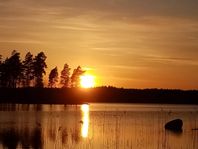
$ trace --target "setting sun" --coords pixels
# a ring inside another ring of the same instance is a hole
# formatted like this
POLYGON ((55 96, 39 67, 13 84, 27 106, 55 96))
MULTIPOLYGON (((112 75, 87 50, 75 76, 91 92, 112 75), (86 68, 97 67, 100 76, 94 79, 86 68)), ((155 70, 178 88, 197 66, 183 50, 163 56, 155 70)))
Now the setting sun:
POLYGON ((94 76, 90 75, 84 75, 80 77, 80 83, 81 87, 85 88, 89 88, 94 87, 95 81, 94 80, 94 76))

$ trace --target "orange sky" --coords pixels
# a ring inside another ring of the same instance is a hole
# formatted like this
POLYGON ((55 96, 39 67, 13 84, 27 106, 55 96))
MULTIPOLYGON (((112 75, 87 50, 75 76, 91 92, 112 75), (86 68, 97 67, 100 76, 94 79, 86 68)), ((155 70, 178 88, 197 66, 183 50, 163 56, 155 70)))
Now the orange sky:
POLYGON ((60 71, 66 62, 73 68, 80 65, 89 69, 88 73, 95 74, 98 81, 97 85, 110 85, 118 87, 137 88, 169 88, 198 89, 198 8, 198 1, 192 0, 132 0, 55 0, 27 0, 2 0, 0 3, 0 53, 5 57, 9 55, 13 49, 17 49, 23 55, 28 51, 35 54, 43 50, 47 56, 48 71, 57 65, 60 71))

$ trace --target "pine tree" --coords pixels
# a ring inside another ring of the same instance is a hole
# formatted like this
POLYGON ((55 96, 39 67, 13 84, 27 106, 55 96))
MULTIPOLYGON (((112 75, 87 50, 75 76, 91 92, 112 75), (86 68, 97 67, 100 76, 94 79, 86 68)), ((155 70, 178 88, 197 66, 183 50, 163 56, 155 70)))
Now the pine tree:
POLYGON ((0 87, 2 87, 2 55, 0 55, 0 87))
POLYGON ((45 69, 47 68, 46 61, 45 63, 46 58, 47 58, 43 52, 40 52, 34 59, 33 66, 34 70, 35 86, 36 87, 41 88, 39 87, 44 87, 43 80, 43 75, 44 75, 46 74, 45 69))
POLYGON ((86 72, 83 70, 82 69, 79 65, 76 69, 75 68, 71 77, 71 87, 79 87, 80 85, 80 76, 86 72))
POLYGON ((61 72, 60 80, 60 84, 63 88, 70 87, 70 69, 68 64, 65 64, 63 70, 61 72))
POLYGON ((58 82, 58 70, 56 66, 54 69, 52 69, 49 75, 49 82, 48 87, 52 88, 56 87, 56 83, 58 82))
POLYGON ((29 52, 28 52, 25 57, 25 60, 23 61, 24 75, 23 83, 23 87, 30 87, 32 84, 32 82, 34 78, 34 70, 33 55, 29 52))
POLYGON ((23 68, 20 58, 20 53, 18 53, 15 49, 12 53, 12 54, 10 58, 6 58, 6 59, 1 65, 1 84, 3 87, 14 88, 19 87, 21 83, 23 74, 23 68))

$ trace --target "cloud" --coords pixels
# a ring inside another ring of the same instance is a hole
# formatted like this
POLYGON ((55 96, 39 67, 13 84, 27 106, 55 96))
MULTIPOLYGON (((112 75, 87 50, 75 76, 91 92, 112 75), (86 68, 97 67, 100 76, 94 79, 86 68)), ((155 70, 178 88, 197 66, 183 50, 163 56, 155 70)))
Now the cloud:
POLYGON ((145 61, 153 61, 158 63, 162 63, 173 66, 174 65, 189 66, 198 66, 198 60, 196 59, 184 57, 167 57, 163 56, 149 55, 151 56, 146 56, 142 59, 145 59, 145 61))
POLYGON ((100 14, 100 17, 108 16, 108 20, 111 16, 112 19, 131 18, 153 16, 172 16, 184 18, 184 17, 191 18, 197 18, 198 12, 197 8, 198 2, 193 0, 180 0, 179 2, 175 0, 168 0, 164 1, 160 0, 141 0, 143 1, 135 0, 99 0, 101 1, 95 0, 56 0, 57 1, 51 0, 41 0, 43 1, 35 0, 28 0, 30 1, 24 0, 5 0, 0 2, 1 15, 7 15, 11 14, 16 16, 17 15, 43 14, 48 15, 52 15, 60 17, 61 16, 67 17, 72 16, 87 15, 93 13, 93 15, 100 14), (15 12, 14 14, 11 12, 15 12))
MULTIPOLYGON (((44 48, 49 54, 49 58, 62 62, 67 60, 76 61, 73 63, 86 63, 101 67, 107 65, 100 70, 105 72, 109 71, 116 75, 116 73, 120 75, 124 74, 125 77, 130 78, 133 72, 136 71, 136 78, 144 80, 144 74, 150 69, 152 73, 156 71, 160 74, 164 67, 169 68, 179 68, 178 72, 172 71, 177 74, 180 71, 189 72, 186 67, 192 68, 193 72, 192 76, 197 76, 198 38, 198 1, 192 0, 101 0, 13 0, 0 0, 0 48, 7 49, 14 47, 21 49, 30 47, 38 49, 44 48), (124 71, 119 72, 119 68, 124 71)), ((54 65, 53 61, 50 65, 54 65)))

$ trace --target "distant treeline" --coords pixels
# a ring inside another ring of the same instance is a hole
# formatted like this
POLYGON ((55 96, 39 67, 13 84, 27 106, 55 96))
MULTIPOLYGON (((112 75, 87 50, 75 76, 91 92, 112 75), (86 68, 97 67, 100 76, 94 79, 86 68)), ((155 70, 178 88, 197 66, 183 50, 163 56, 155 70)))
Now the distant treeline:
MULTIPOLYGON (((11 56, 6 58, 5 60, 2 59, 2 55, 0 55, 0 87, 3 88, 27 88, 29 87, 42 88, 44 87, 43 78, 45 74, 46 76, 46 70, 47 66, 46 61, 47 56, 42 52, 38 53, 35 57, 29 52, 25 55, 25 57, 23 61, 21 60, 20 53, 15 50, 11 53, 11 56)), ((58 86, 65 88, 68 87, 78 87, 80 83, 80 77, 85 71, 84 72, 80 66, 79 66, 75 69, 74 70, 71 76, 70 75, 70 71, 71 69, 68 64, 65 64, 62 71, 61 70, 60 80, 59 77, 58 72, 58 68, 56 67, 52 69, 49 75, 48 87, 50 88, 54 88, 58 86)))
POLYGON ((22 103, 31 104, 29 103, 36 104, 73 104, 90 103, 94 102, 99 103, 156 103, 179 104, 198 104, 198 90, 189 90, 185 91, 183 90, 149 89, 128 89, 109 87, 98 87, 96 88, 85 89, 81 88, 25 88, 15 88, 17 89, 1 88, 0 91, 0 103, 22 103))

